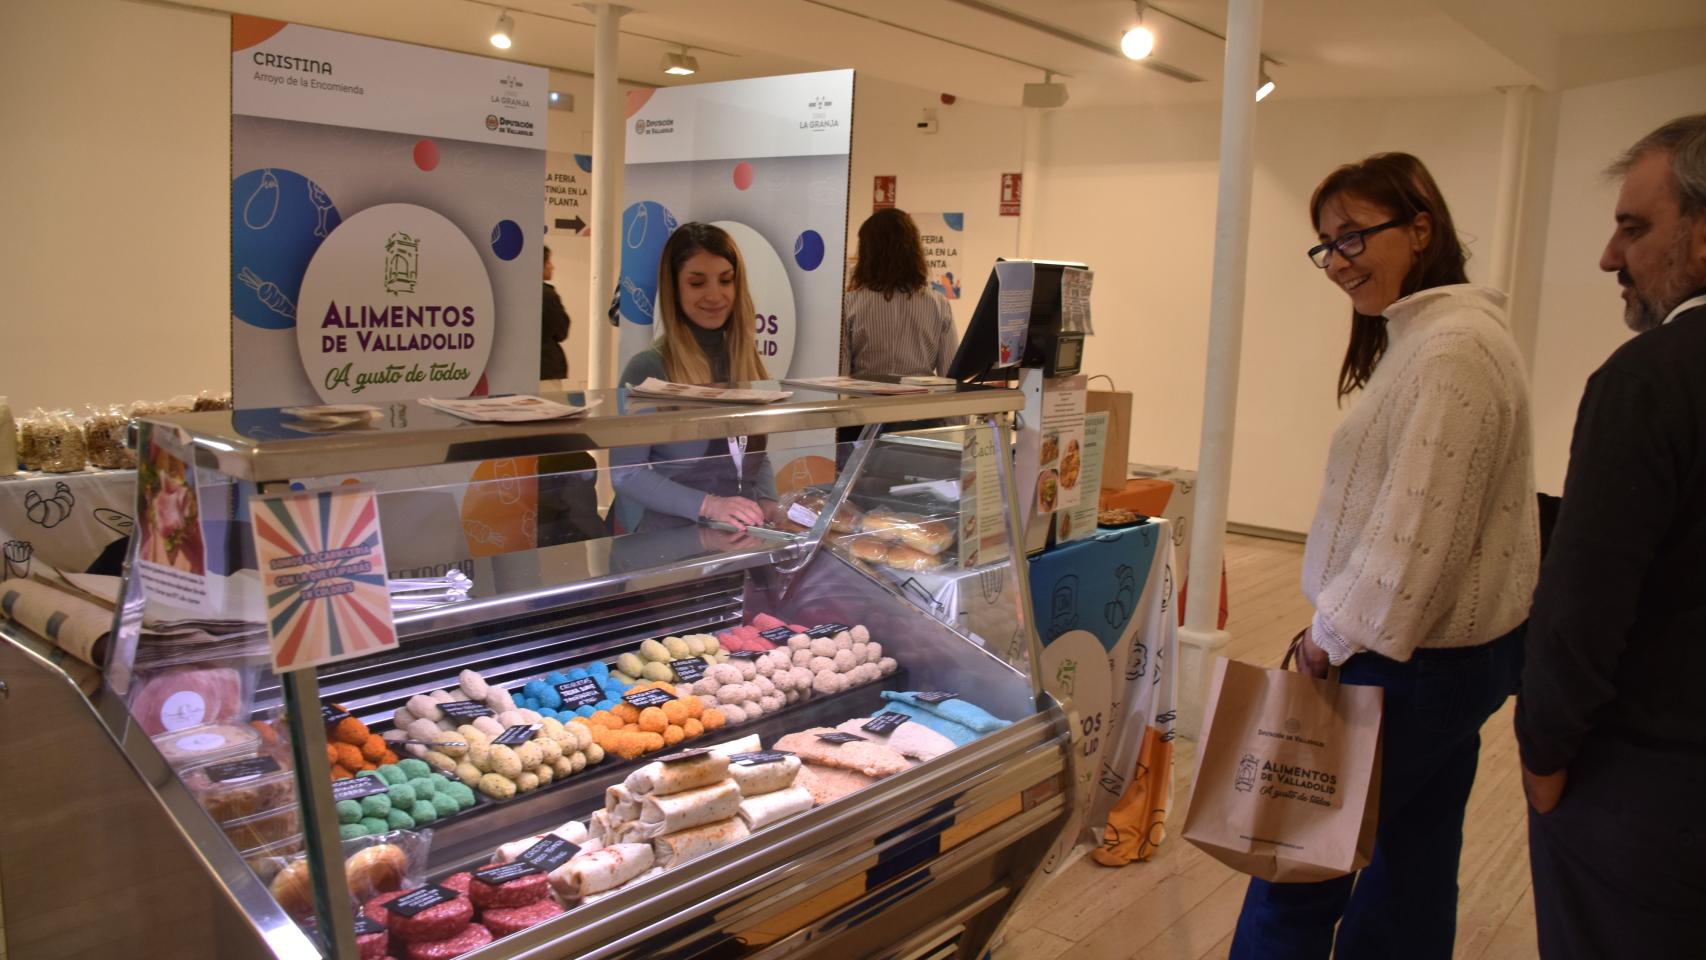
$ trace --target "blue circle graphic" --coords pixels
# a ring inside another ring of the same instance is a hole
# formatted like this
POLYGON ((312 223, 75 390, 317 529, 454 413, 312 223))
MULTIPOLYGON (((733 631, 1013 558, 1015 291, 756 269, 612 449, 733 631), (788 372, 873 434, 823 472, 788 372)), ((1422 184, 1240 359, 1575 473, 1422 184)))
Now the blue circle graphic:
POLYGON ((679 224, 673 214, 659 203, 647 200, 630 205, 623 213, 621 236, 622 240, 619 275, 619 310, 622 317, 635 324, 646 326, 652 325, 661 253, 670 235, 679 224))
POLYGON ((296 305, 303 276, 318 247, 342 219, 327 192, 301 174, 281 168, 267 168, 248 171, 232 180, 231 227, 231 311, 239 320, 262 329, 292 329, 296 323, 296 305))
POLYGON ((818 232, 808 229, 800 234, 794 245, 794 259, 801 268, 808 271, 816 270, 823 262, 826 250, 824 240, 818 232))
POLYGON ((524 246, 524 236, 522 228, 513 220, 506 219, 499 222, 491 231, 491 246, 496 256, 505 261, 512 261, 520 255, 524 246))

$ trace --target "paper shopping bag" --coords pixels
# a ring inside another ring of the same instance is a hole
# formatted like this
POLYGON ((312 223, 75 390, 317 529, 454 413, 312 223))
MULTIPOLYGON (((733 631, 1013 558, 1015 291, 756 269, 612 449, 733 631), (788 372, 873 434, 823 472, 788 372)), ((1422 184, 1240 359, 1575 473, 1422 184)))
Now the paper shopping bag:
POLYGON ((1246 874, 1279 882, 1319 881, 1353 872, 1370 863, 1376 832, 1383 690, 1378 687, 1339 684, 1336 674, 1324 681, 1283 669, 1266 669, 1219 657, 1215 666, 1199 742, 1199 755, 1192 799, 1183 828, 1184 837, 1214 858, 1246 874))

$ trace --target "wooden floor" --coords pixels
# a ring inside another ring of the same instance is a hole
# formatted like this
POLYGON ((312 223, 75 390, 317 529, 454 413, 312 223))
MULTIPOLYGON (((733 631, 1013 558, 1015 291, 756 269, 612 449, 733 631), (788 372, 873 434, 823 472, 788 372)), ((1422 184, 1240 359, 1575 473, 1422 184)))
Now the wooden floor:
MULTIPOLYGON (((1107 869, 1084 857, 1021 906, 994 960, 1126 960, 1191 960, 1226 957, 1248 880, 1173 835, 1152 861, 1107 869)), ((1507 703, 1484 727, 1479 774, 1468 806, 1461 868, 1456 953, 1458 960, 1502 960, 1537 957, 1525 820, 1511 721, 1512 703, 1507 703)), ((1299 592, 1302 544, 1229 535, 1227 549, 1231 641, 1226 655, 1258 664, 1277 665, 1291 636, 1308 621, 1311 611, 1299 592)), ((1177 758, 1172 825, 1176 831, 1188 806, 1196 745, 1181 739, 1177 758)))

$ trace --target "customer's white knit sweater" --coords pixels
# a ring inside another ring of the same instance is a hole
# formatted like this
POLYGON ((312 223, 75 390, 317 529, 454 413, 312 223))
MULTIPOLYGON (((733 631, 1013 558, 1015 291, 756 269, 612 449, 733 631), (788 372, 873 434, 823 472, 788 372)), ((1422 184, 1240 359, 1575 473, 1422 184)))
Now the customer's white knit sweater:
POLYGON ((1475 284, 1428 289, 1395 302, 1386 312, 1389 346, 1353 407, 1333 437, 1322 491, 1304 557, 1303 591, 1316 608, 1312 636, 1335 663, 1362 649, 1407 661, 1417 647, 1457 647, 1489 643, 1525 620, 1537 577, 1539 551, 1527 383, 1520 355, 1506 326, 1503 293, 1475 284))

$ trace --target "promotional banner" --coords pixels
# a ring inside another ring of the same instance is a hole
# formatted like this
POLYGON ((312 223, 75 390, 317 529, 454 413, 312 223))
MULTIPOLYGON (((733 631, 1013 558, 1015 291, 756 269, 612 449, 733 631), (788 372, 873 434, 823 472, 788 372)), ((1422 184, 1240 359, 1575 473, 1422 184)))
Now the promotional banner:
POLYGON ((964 213, 913 213, 911 215, 919 230, 927 264, 929 280, 932 289, 950 300, 962 299, 961 245, 964 235, 964 213))
POLYGON ((844 264, 854 73, 844 70, 629 92, 620 270, 620 360, 623 365, 655 339, 659 259, 668 236, 681 222, 706 221, 728 230, 741 251, 754 304, 758 349, 771 377, 835 375, 839 365, 842 277, 835 268, 844 264))
POLYGON ((546 69, 241 15, 232 16, 232 334, 234 402, 242 408, 537 391, 542 266, 538 222, 545 161, 546 69))
POLYGON ((249 502, 256 557, 267 605, 267 627, 275 673, 379 653, 397 646, 375 490, 369 485, 343 485, 335 488, 256 497, 249 502))

